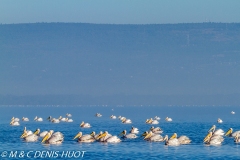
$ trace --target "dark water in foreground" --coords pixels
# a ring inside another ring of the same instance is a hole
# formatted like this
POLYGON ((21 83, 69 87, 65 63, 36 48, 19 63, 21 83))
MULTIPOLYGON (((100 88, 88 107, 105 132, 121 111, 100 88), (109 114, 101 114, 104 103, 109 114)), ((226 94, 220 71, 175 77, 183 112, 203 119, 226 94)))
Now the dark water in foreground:
POLYGON ((240 129, 240 107, 208 107, 204 106, 198 107, 148 107, 132 107, 90 106, 4 106, 0 106, 0 126, 1 130, 0 135, 0 159, 95 159, 162 159, 160 158, 169 159, 240 159, 240 145, 234 143, 232 138, 226 137, 221 146, 207 146, 203 144, 203 139, 207 133, 208 129, 214 124, 225 131, 232 127, 235 131, 240 129), (187 135, 193 142, 188 145, 183 145, 176 147, 170 147, 166 146, 161 142, 146 142, 140 135, 152 126, 145 123, 146 119, 156 116, 161 117, 160 123, 154 126, 163 128, 163 135, 171 135, 175 132, 179 135, 187 135), (137 139, 129 140, 122 140, 122 142, 117 144, 106 144, 97 142, 91 143, 79 143, 72 139, 80 130, 85 134, 89 134, 93 131, 97 132, 102 131, 107 131, 113 135, 119 135, 125 128, 128 132, 132 126, 137 127, 140 132, 137 139), (20 139, 24 126, 29 130, 35 130, 40 127, 41 131, 53 129, 55 131, 61 131, 64 135, 64 142, 60 145, 47 145, 41 144, 41 138, 38 142, 26 143, 20 139), (62 122, 58 124, 51 123, 46 120, 48 115, 57 118, 61 115, 65 117, 66 113, 71 113, 74 122, 70 123, 62 122), (9 126, 10 120, 13 116, 18 118, 27 117, 31 120, 27 122, 20 121, 20 126, 9 126), (119 119, 109 119, 112 114, 118 116, 124 116, 132 120, 133 124, 122 124, 119 119), (93 127, 86 129, 78 127, 82 120, 89 123, 93 127), (33 121, 35 115, 44 118, 44 122, 37 122, 33 121), (171 117, 174 122, 167 122, 164 120, 166 116, 171 117), (100 119, 94 116, 98 112, 103 115, 100 119), (223 120, 222 124, 217 123, 218 118, 223 120), (235 115, 230 114, 231 111, 236 111, 235 115), (47 151, 52 158, 48 158, 47 151))

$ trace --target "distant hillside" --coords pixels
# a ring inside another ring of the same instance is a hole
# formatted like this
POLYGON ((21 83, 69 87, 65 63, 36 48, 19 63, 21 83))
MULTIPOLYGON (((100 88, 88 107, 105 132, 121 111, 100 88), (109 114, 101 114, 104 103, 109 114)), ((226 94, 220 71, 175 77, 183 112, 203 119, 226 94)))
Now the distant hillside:
POLYGON ((177 104, 186 105, 240 105, 240 23, 214 23, 170 24, 132 25, 93 24, 71 23, 36 23, 34 24, 0 24, 0 104, 101 104, 139 104, 162 105, 177 104))

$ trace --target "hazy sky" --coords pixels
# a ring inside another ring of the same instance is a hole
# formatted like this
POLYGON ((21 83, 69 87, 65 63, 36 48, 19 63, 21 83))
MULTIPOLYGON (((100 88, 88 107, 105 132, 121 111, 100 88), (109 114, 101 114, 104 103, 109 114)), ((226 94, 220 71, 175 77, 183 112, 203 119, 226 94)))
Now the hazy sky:
POLYGON ((93 23, 127 24, 150 24, 173 23, 181 23, 204 22, 208 21, 213 22, 240 22, 239 16, 240 14, 240 0, 203 0, 199 1, 195 0, 70 0, 18 0, 0 0, 0 23, 24 23, 47 22, 70 22, 93 23))

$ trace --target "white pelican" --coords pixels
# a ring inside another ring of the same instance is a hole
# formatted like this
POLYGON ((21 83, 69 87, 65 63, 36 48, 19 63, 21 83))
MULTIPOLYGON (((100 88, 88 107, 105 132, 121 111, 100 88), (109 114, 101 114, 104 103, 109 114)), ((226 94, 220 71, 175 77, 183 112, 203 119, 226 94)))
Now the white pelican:
POLYGON ((30 120, 26 117, 22 117, 22 121, 28 121, 30 120))
POLYGON ((159 134, 155 134, 151 132, 153 131, 148 132, 150 133, 146 132, 147 133, 143 135, 145 135, 144 140, 145 140, 153 142, 162 142, 164 140, 162 136, 159 134))
POLYGON ((221 136, 223 135, 214 135, 212 131, 210 131, 204 139, 204 143, 205 143, 209 145, 220 145, 224 140, 225 139, 221 136))
POLYGON ((223 123, 222 119, 218 118, 217 122, 219 123, 223 123))
POLYGON ((109 117, 112 119, 116 119, 116 116, 112 115, 109 117))
POLYGON ((45 137, 48 132, 49 131, 44 131, 40 133, 39 132, 39 136, 43 138, 44 137, 45 137))
POLYGON ((72 115, 68 113, 65 115, 68 117, 72 117, 72 115))
POLYGON ((64 121, 69 122, 73 122, 73 119, 66 118, 66 120, 64 121))
POLYGON ((12 117, 11 121, 19 122, 20 121, 19 118, 12 117))
POLYGON ((80 127, 85 128, 90 128, 91 127, 89 123, 85 123, 83 120, 82 123, 81 122, 80 127))
POLYGON ((232 128, 231 128, 226 132, 225 136, 234 137, 236 137, 237 134, 240 134, 240 131, 235 131, 234 133, 232 128))
POLYGON ((130 133, 138 134, 139 132, 138 128, 132 126, 131 131, 130 129, 130 133))
POLYGON ((233 111, 231 111, 231 114, 235 114, 235 112, 233 111))
POLYGON ((160 123, 156 120, 153 120, 152 118, 148 119, 146 121, 147 124, 157 124, 160 123))
POLYGON ((165 140, 165 145, 172 146, 179 146, 180 144, 180 143, 177 138, 169 139, 168 140, 168 135, 166 135, 163 140, 165 140))
POLYGON ((19 126, 21 124, 17 121, 12 120, 10 123, 10 125, 15 126, 19 126))
POLYGON ((63 134, 59 132, 56 132, 53 134, 54 131, 52 130, 50 130, 45 136, 42 140, 42 143, 51 144, 61 144, 63 142, 64 138, 63 134))
POLYGON ((60 120, 56 118, 52 118, 51 121, 53 123, 59 123, 60 121, 60 120))
POLYGON ((27 132, 24 128, 24 132, 21 137, 22 139, 23 137, 26 142, 33 142, 37 141, 39 136, 38 135, 40 131, 40 129, 38 129, 33 133, 29 134, 29 132, 27 132))
POLYGON ((160 117, 156 116, 153 118, 156 120, 160 120, 160 117))
POLYGON ((209 130, 208 132, 212 131, 212 132, 214 136, 217 135, 223 136, 224 135, 224 131, 221 129, 217 129, 216 131, 216 127, 214 124, 209 130))
POLYGON ((151 132, 152 130, 152 133, 159 134, 163 133, 163 130, 159 127, 154 128, 154 127, 153 125, 150 129, 151 132))
POLYGON ((93 134, 86 135, 82 135, 82 132, 79 132, 74 138, 74 139, 78 138, 78 142, 86 142, 84 143, 94 142, 95 140, 95 136, 94 138, 93 134))
POLYGON ((37 117, 37 116, 33 119, 36 121, 40 121, 39 122, 44 120, 40 117, 37 117))
POLYGON ((165 119, 167 122, 171 122, 172 120, 172 118, 166 117, 165 119))
POLYGON ((138 137, 133 133, 127 134, 127 131, 125 129, 124 131, 119 134, 124 136, 122 137, 124 138, 133 139, 138 137))
POLYGON ((97 139, 103 138, 103 141, 101 142, 115 143, 121 142, 121 140, 116 136, 111 136, 106 130, 105 132, 97 137, 97 139))
POLYGON ((92 135, 95 139, 96 141, 97 139, 97 137, 102 134, 102 132, 101 130, 99 134, 97 134, 93 131, 90 135, 92 135))
POLYGON ((65 122, 67 118, 60 116, 58 119, 61 121, 65 122))
POLYGON ((129 119, 126 119, 125 116, 122 120, 122 123, 127 124, 131 124, 133 122, 129 119))
POLYGON ((180 143, 181 144, 188 144, 192 141, 186 136, 184 136, 184 135, 179 137, 178 139, 177 134, 178 133, 174 133, 171 137, 170 139, 172 139, 176 138, 180 143))
POLYGON ((101 117, 103 116, 99 113, 96 113, 95 116, 97 117, 101 117))

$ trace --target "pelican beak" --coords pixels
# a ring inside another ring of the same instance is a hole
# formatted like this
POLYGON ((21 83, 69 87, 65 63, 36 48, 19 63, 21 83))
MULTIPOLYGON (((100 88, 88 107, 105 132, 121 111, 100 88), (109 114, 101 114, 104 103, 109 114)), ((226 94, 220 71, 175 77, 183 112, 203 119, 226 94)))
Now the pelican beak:
POLYGON ((32 134, 38 135, 40 131, 38 129, 32 134))
POLYGON ((108 133, 104 133, 100 135, 95 139, 99 139, 106 136, 107 134, 108 133))
POLYGON ((227 136, 231 134, 232 133, 232 129, 231 128, 226 132, 225 136, 227 136))
POLYGON ((82 133, 80 131, 74 138, 74 139, 78 138, 82 136, 82 133))
POLYGON ((145 132, 141 135, 145 137, 145 136, 149 133, 145 132))
POLYGON ((173 134, 170 138, 170 140, 176 138, 176 134, 173 134))
POLYGON ((208 132, 213 131, 214 127, 213 125, 208 131, 208 132))
POLYGON ((210 133, 212 132, 208 133, 206 137, 204 138, 204 142, 207 142, 210 138, 212 134, 210 133))
POLYGON ((123 135, 124 133, 124 131, 119 134, 119 135, 123 135))
POLYGON ((93 132, 89 135, 94 136, 94 132, 93 132))
POLYGON ((27 137, 27 133, 25 131, 21 136, 20 138, 24 138, 27 137))
POLYGON ((83 122, 80 124, 81 128, 84 124, 84 122, 83 122))
POLYGON ((10 125, 13 124, 14 120, 13 119, 10 123, 10 125))
POLYGON ((145 123, 148 123, 149 119, 147 119, 145 123))
POLYGON ((50 134, 48 132, 42 140, 41 143, 45 142, 50 136, 50 134))
POLYGON ((149 132, 145 137, 144 139, 146 139, 152 136, 151 135, 149 132))

